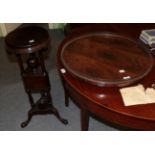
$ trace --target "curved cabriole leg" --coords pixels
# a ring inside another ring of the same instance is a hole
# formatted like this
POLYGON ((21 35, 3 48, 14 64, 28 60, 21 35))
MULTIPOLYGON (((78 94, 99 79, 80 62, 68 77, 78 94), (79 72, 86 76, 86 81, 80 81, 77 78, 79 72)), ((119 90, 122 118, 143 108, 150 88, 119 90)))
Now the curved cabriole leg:
POLYGON ((49 108, 54 115, 64 124, 67 125, 68 123, 68 121, 60 116, 60 115, 57 109, 53 106, 52 102, 52 98, 49 91, 47 91, 47 93, 49 100, 50 104, 49 102, 49 108))
POLYGON ((52 106, 51 109, 52 113, 64 124, 67 125, 68 123, 68 121, 60 116, 59 113, 56 108, 51 105, 52 106))
POLYGON ((34 101, 32 95, 30 91, 27 91, 28 96, 30 103, 31 107, 35 106, 34 105, 34 101))
POLYGON ((28 113, 28 119, 22 123, 21 124, 22 129, 23 128, 27 126, 31 120, 33 115, 33 109, 31 109, 28 113))
MULTIPOLYGON (((44 114, 54 114, 63 124, 67 125, 68 123, 68 121, 60 116, 58 110, 53 106, 52 102, 52 98, 50 94, 49 89, 46 90, 42 91, 41 92, 41 96, 35 104, 31 104, 32 106, 31 105, 31 109, 28 113, 28 118, 25 122, 24 121, 21 125, 22 128, 26 127, 31 120, 31 119, 33 115, 44 114)), ((30 95, 30 99, 33 100, 33 98, 31 98, 32 96, 30 95)))

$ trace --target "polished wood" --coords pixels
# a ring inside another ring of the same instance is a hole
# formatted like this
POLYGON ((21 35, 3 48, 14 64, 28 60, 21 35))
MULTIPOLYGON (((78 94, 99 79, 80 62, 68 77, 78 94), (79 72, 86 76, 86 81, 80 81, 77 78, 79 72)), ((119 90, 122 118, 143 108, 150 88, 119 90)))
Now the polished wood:
POLYGON ((65 29, 67 30, 65 31, 67 35, 72 35, 80 33, 87 33, 100 31, 113 32, 117 32, 115 33, 126 35, 137 39, 138 37, 139 39, 139 35, 141 31, 141 30, 148 29, 153 29, 155 28, 155 24, 153 23, 121 23, 67 23, 65 29))
POLYGON ((81 108, 81 127, 82 131, 87 131, 88 130, 89 118, 89 111, 88 113, 87 109, 83 108, 81 108))
POLYGON ((48 73, 45 66, 44 61, 44 57, 43 53, 47 51, 50 45, 50 38, 48 32, 44 29, 40 27, 34 26, 27 26, 29 27, 24 27, 17 29, 14 31, 8 34, 5 39, 5 43, 6 49, 9 54, 15 54, 17 57, 18 62, 20 69, 21 74, 25 90, 28 96, 31 107, 31 108, 28 113, 28 117, 26 121, 24 121, 21 125, 22 128, 26 127, 29 123, 32 117, 33 116, 37 114, 53 114, 64 124, 68 124, 67 120, 62 118, 59 114, 58 110, 54 107, 52 101, 52 97, 50 93, 51 88, 48 73), (40 97, 35 102, 33 97, 33 93, 39 93, 40 97))
POLYGON ((17 54, 28 54, 38 52, 40 50, 45 50, 49 47, 50 43, 50 38, 48 33, 47 30, 44 29, 40 27, 34 26, 30 26, 28 27, 20 28, 15 30, 8 34, 8 35, 5 39, 6 46, 6 50, 10 53, 17 54))
MULTIPOLYGON (((69 73, 71 72, 62 72, 61 69, 65 67, 61 60, 61 53, 64 46, 74 35, 86 33, 85 29, 80 29, 80 31, 73 33, 66 38, 62 43, 59 48, 57 58, 57 62, 60 75, 64 81, 64 86, 67 91, 68 97, 71 97, 79 106, 82 112, 81 117, 82 122, 81 129, 84 130, 88 128, 88 121, 87 117, 89 117, 91 113, 100 118, 111 123, 127 127, 138 130, 155 130, 155 104, 150 104, 130 106, 125 107, 121 96, 118 87, 101 87, 91 84, 80 79, 76 78, 69 73), (86 109, 88 112, 84 113, 86 109)), ((112 33, 113 32, 120 34, 126 35, 135 39, 139 37, 141 30, 151 28, 155 28, 155 24, 140 24, 117 24, 111 25, 109 29, 113 27, 112 33)), ((155 72, 155 58, 153 58, 153 66, 150 72, 145 77, 133 84, 134 85, 139 83, 143 84, 145 88, 151 87, 154 82, 155 72)), ((88 29, 96 32, 97 26, 94 30, 92 27, 88 29)), ((104 26, 101 31, 107 31, 104 26)))
POLYGON ((61 60, 67 71, 71 74, 76 77, 84 80, 92 84, 99 86, 125 86, 131 84, 147 75, 150 70, 152 66, 152 58, 150 53, 134 40, 128 37, 122 35, 118 35, 113 33, 107 33, 97 32, 95 33, 89 33, 84 35, 78 36, 74 36, 70 41, 65 44, 63 49, 61 53, 61 60))

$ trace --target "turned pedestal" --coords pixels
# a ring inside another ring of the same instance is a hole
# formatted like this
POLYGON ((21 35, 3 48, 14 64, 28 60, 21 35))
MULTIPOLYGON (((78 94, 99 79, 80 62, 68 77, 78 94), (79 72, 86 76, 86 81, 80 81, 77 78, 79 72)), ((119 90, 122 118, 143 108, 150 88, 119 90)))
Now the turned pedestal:
POLYGON ((28 113, 28 119, 20 125, 22 126, 20 127, 26 127, 30 121, 33 115, 40 114, 54 114, 63 124, 67 124, 68 122, 59 115, 58 111, 53 105, 52 101, 52 97, 50 93, 50 83, 48 73, 46 70, 44 62, 44 58, 43 53, 47 51, 49 47, 50 43, 50 38, 48 32, 44 29, 40 27, 32 26, 28 27, 26 27, 18 29, 8 34, 5 39, 5 44, 7 52, 11 54, 15 54, 17 58, 20 69, 21 75, 23 82, 25 90, 28 96, 30 102, 31 108, 28 113), (39 100, 38 98, 35 102, 34 99, 33 93, 39 93, 40 95, 39 100))

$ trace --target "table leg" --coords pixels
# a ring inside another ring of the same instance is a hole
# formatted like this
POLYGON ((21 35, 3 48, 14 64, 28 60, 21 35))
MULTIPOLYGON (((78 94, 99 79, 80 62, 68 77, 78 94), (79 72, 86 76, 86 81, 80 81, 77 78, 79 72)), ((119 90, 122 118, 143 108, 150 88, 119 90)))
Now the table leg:
POLYGON ((88 131, 89 121, 89 113, 85 108, 81 108, 81 130, 84 131, 88 131))
POLYGON ((68 107, 69 105, 69 96, 67 91, 66 88, 64 88, 65 92, 65 106, 68 107))
POLYGON ((28 117, 27 120, 22 123, 21 126, 23 128, 27 126, 31 120, 32 116, 40 114, 54 114, 63 124, 67 125, 68 123, 68 121, 60 116, 59 112, 58 111, 53 105, 52 101, 52 97, 50 93, 50 89, 45 90, 47 89, 41 91, 41 96, 34 104, 33 98, 30 92, 28 92, 30 103, 31 101, 31 108, 28 113, 28 117))

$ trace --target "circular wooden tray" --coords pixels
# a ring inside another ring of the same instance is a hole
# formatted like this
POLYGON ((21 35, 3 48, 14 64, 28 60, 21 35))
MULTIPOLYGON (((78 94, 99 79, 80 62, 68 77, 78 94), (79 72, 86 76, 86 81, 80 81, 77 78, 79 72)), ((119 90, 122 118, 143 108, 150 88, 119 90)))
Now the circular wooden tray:
POLYGON ((108 33, 103 33, 92 33, 83 35, 76 37, 74 37, 64 44, 61 53, 61 60, 64 67, 68 73, 76 77, 98 86, 125 86, 133 83, 147 75, 151 69, 153 63, 151 54, 147 51, 137 42, 128 37, 116 34, 108 33))

